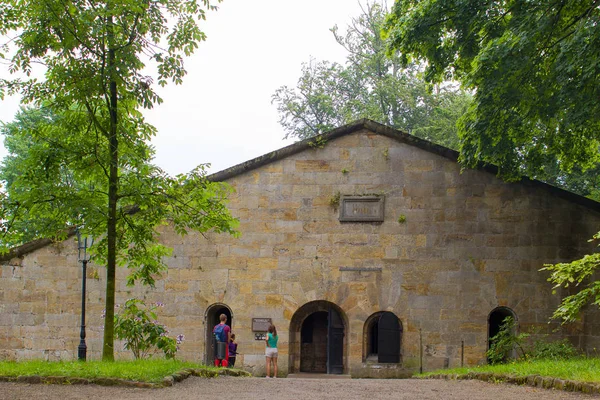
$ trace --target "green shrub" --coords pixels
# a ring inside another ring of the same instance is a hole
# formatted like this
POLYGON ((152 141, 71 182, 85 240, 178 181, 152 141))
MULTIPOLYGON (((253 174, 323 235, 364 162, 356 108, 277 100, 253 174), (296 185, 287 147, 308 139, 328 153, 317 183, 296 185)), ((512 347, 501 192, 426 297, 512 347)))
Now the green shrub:
POLYGON ((147 307, 143 301, 136 299, 129 299, 121 309, 121 311, 115 314, 115 336, 120 340, 125 340, 125 348, 133 352, 135 359, 147 358, 153 353, 157 351, 162 351, 167 359, 174 358, 180 344, 184 339, 183 335, 178 335, 176 339, 168 337, 169 332, 164 325, 158 323, 155 311, 158 307, 163 307, 163 303, 157 303, 147 307))
POLYGON ((554 341, 536 340, 534 343, 530 352, 530 358, 535 359, 564 360, 570 359, 579 356, 579 351, 566 339, 554 341))
POLYGON ((530 335, 527 333, 521 333, 515 336, 516 328, 516 324, 514 318, 509 316, 504 319, 500 327, 499 333, 490 339, 491 344, 489 349, 486 354, 490 364, 496 364, 505 362, 510 358, 511 354, 516 348, 520 350, 522 356, 526 356, 527 354, 524 348, 524 342, 530 335))
POLYGON ((537 360, 566 360, 576 357, 580 355, 578 351, 567 339, 563 339, 554 341, 547 341, 548 335, 543 335, 543 339, 537 339, 531 343, 528 339, 532 336, 528 333, 515 334, 516 330, 516 324, 513 317, 508 316, 504 320, 500 327, 499 333, 490 339, 491 344, 490 348, 486 354, 490 364, 506 363, 511 357, 511 353, 517 349, 521 353, 518 358, 526 360, 530 359, 537 360))

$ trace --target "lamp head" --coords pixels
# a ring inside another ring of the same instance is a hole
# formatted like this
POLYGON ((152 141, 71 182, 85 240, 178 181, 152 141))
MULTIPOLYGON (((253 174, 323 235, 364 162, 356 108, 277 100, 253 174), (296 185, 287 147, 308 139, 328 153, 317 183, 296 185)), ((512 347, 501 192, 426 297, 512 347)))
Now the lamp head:
POLYGON ((76 233, 78 245, 78 260, 82 262, 82 261, 86 261, 86 262, 90 260, 90 255, 86 250, 91 247, 94 242, 94 238, 88 234, 84 236, 79 228, 77 228, 76 233))

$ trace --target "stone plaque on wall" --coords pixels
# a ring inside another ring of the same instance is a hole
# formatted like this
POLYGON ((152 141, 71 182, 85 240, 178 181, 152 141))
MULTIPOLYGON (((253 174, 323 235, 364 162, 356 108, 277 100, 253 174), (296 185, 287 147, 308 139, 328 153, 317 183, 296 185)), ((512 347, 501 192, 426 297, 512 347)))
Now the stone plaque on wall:
POLYGON ((267 332, 269 327, 271 324, 271 318, 252 318, 252 331, 255 332, 267 332))
POLYGON ((345 195, 340 197, 340 209, 339 220, 343 222, 382 222, 384 219, 384 197, 375 195, 363 196, 347 196, 345 195))

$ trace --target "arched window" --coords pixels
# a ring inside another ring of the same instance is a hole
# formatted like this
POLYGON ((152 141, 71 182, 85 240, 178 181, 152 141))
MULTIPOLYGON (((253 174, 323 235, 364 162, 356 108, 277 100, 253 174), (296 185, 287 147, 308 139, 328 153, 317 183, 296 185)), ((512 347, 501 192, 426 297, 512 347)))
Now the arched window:
MULTIPOLYGON (((500 328, 504 321, 508 317, 512 317, 515 322, 515 327, 517 323, 517 317, 514 311, 510 308, 501 306, 496 308, 491 311, 488 317, 488 350, 494 342, 491 339, 499 333, 500 328)), ((507 356, 514 356, 512 353, 507 356)), ((514 331, 513 334, 517 334, 514 331)))
POLYGON ((390 312, 378 312, 369 317, 365 323, 364 336, 365 334, 364 347, 365 345, 364 357, 365 361, 381 363, 400 363, 400 353, 402 334, 402 326, 400 321, 394 313, 390 312))

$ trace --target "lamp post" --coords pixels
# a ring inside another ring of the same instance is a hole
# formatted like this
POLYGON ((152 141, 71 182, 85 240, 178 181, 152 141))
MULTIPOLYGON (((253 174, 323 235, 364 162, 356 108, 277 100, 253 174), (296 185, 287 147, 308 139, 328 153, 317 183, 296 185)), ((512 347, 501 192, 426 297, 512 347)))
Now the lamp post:
POLYGON ((76 231, 78 246, 78 259, 82 264, 82 296, 81 319, 80 342, 78 349, 78 361, 85 361, 86 359, 87 348, 85 340, 86 335, 85 330, 85 308, 86 286, 86 268, 91 256, 87 251, 88 247, 92 247, 94 238, 82 235, 80 230, 78 228, 76 231))

